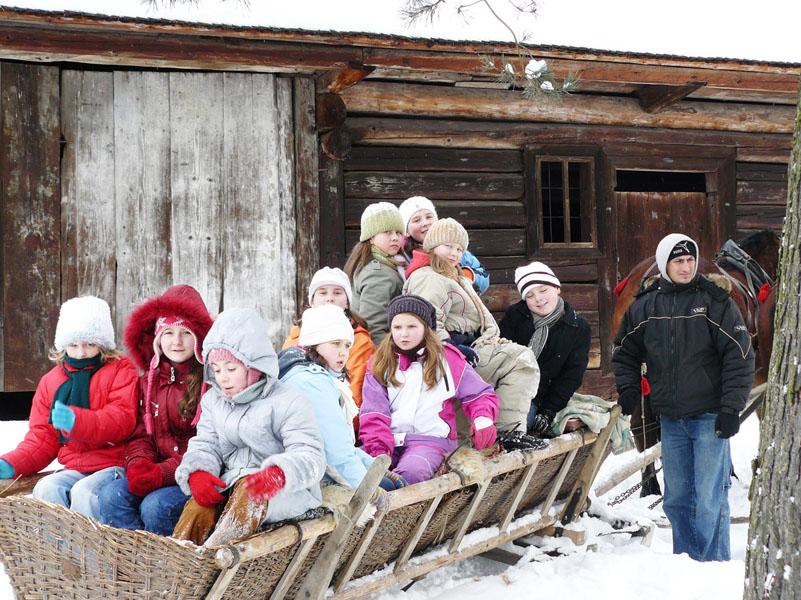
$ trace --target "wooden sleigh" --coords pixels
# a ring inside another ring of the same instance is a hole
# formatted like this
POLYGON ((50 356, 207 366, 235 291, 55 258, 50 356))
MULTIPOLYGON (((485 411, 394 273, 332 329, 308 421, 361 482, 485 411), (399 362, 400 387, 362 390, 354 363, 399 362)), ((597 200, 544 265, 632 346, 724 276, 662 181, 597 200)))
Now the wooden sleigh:
MULTIPOLYGON (((360 514, 381 477, 387 458, 376 462, 344 511, 259 533, 222 547, 208 548, 145 532, 123 530, 103 525, 60 507, 21 494, 31 487, 17 483, 0 501, 0 558, 19 598, 177 598, 242 599, 255 598, 319 600, 327 596, 339 600, 353 599, 423 577, 434 569, 490 550, 528 534, 558 535, 584 508, 591 485, 605 456, 620 407, 614 406, 608 426, 597 435, 584 429, 553 438, 546 449, 503 453, 484 461, 485 473, 478 481, 464 482, 455 471, 390 493, 383 510, 363 526, 357 526, 351 516, 360 514), (553 508, 558 500, 565 500, 558 515, 553 508)), ((8 486, 0 482, 0 493, 8 486)))

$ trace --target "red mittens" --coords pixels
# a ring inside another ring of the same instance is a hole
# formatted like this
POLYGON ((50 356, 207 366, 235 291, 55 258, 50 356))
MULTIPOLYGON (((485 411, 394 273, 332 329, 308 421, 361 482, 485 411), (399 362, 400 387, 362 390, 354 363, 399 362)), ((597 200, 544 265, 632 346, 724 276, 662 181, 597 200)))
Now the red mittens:
POLYGON ((195 471, 189 477, 189 485, 193 498, 200 506, 207 507, 211 507, 225 500, 224 496, 220 492, 218 488, 225 487, 225 482, 219 478, 206 471, 195 471))
POLYGON ((143 497, 162 486, 163 482, 163 476, 160 468, 155 464, 147 460, 137 460, 126 467, 126 475, 128 482, 128 488, 130 493, 136 496, 143 497))
POLYGON ((284 472, 279 466, 272 465, 256 473, 250 475, 246 477, 245 485, 248 495, 252 500, 259 501, 268 500, 277 494, 284 486, 286 481, 284 472))

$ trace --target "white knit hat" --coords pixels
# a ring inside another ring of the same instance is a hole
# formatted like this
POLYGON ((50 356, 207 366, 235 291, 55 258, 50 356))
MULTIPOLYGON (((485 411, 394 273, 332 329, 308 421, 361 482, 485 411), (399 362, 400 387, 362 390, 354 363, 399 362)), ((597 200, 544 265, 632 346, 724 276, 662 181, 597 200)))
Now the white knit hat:
POLYGON ((360 227, 360 241, 363 242, 368 240, 376 235, 386 231, 403 231, 403 223, 398 209, 394 204, 387 202, 379 202, 368 205, 363 212, 361 216, 360 227))
POLYGON ((328 285, 335 285, 343 288, 347 297, 349 306, 352 301, 352 290, 350 282, 345 272, 338 268, 331 268, 326 266, 318 270, 313 276, 308 289, 308 299, 310 306, 314 295, 318 288, 328 285))
POLYGON ((90 342, 96 344, 105 350, 112 350, 116 348, 114 332, 109 305, 103 300, 94 296, 84 296, 70 299, 61 305, 59 317, 56 328, 54 345, 57 352, 63 351, 66 346, 74 342, 90 342))
POLYGON ((346 340, 352 344, 354 340, 354 333, 353 328, 343 309, 333 304, 327 304, 305 310, 302 315, 300 333, 298 342, 300 346, 309 347, 322 343, 340 340, 346 340))
POLYGON ((561 288, 561 283, 550 268, 542 262, 535 261, 527 265, 516 268, 514 275, 515 281, 521 297, 525 298, 528 288, 538 285, 549 285, 554 287, 561 288))
POLYGON ((691 255, 696 258, 695 271, 694 269, 693 276, 697 273, 699 252, 697 243, 691 238, 683 234, 677 233, 671 233, 664 237, 659 243, 655 252, 655 256, 658 268, 662 277, 669 281, 671 281, 667 274, 667 265, 670 260, 675 257, 687 254, 691 255))
POLYGON ((403 222, 404 228, 403 233, 408 235, 408 229, 409 223, 414 214, 421 210, 428 210, 433 213, 435 219, 439 218, 432 202, 427 197, 421 196, 414 196, 409 198, 400 204, 399 209, 403 222))

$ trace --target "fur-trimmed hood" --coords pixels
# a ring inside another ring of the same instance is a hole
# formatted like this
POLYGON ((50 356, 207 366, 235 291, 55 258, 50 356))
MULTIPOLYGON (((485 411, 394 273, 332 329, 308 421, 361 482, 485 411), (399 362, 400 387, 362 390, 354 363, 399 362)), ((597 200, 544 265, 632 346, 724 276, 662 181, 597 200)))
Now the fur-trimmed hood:
POLYGON ((163 295, 149 299, 134 309, 127 320, 124 331, 124 343, 128 350, 131 359, 141 371, 146 371, 154 354, 153 346, 157 319, 166 316, 179 316, 187 322, 187 326, 197 338, 196 343, 200 347, 212 325, 213 321, 199 293, 190 285, 176 285, 167 289, 163 295))

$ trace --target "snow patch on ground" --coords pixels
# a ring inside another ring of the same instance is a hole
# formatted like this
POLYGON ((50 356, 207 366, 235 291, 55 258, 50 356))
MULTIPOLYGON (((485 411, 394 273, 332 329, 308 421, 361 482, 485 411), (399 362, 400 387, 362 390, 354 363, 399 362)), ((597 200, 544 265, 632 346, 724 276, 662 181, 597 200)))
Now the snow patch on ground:
MULTIPOLYGON (((682 555, 672 555, 671 529, 656 527, 650 547, 642 544, 642 538, 625 533, 615 533, 610 523, 616 519, 646 525, 666 521, 660 505, 650 508, 656 497, 641 498, 636 494, 616 506, 608 507, 607 502, 638 481, 639 475, 635 475, 601 498, 593 498, 592 513, 602 518, 583 516, 572 529, 584 529, 587 540, 583 546, 575 546, 569 538, 527 538, 538 545, 524 549, 509 543, 503 549, 521 554, 521 561, 511 567, 478 556, 435 571, 404 592, 399 587, 374 595, 371 600, 485 600, 489 597, 503 597, 507 600, 528 600, 534 591, 538 597, 589 597, 603 599, 627 600, 680 598, 684 600, 728 600, 742 596, 747 523, 732 525, 731 532, 732 561, 725 563, 697 563, 682 555), (549 553, 559 552, 560 556, 552 557, 549 553)), ((732 441, 732 459, 737 478, 732 483, 730 502, 732 517, 749 516, 748 488, 752 477, 751 462, 758 452, 759 422, 752 416, 743 425, 740 432, 732 441)), ((12 449, 23 437, 27 429, 27 422, 0 422, 0 454, 12 449)), ((596 481, 601 481, 618 466, 632 459, 633 452, 607 458, 596 481)), ((0 600, 13 600, 14 594, 9 580, 0 564, 0 600)), ((461 545, 475 543, 495 533, 493 527, 469 533, 461 545)), ((539 518, 539 512, 517 519, 516 524, 539 518)), ((446 553, 447 545, 432 551, 446 553)))

